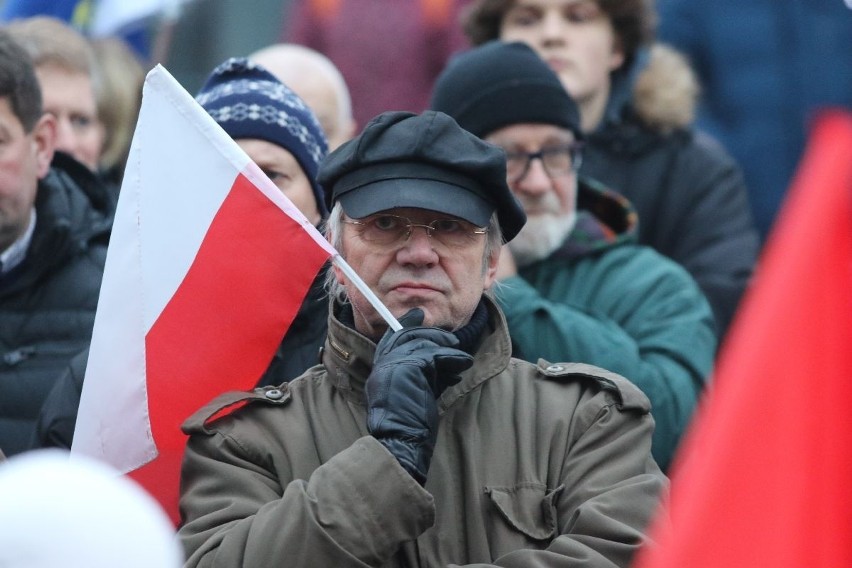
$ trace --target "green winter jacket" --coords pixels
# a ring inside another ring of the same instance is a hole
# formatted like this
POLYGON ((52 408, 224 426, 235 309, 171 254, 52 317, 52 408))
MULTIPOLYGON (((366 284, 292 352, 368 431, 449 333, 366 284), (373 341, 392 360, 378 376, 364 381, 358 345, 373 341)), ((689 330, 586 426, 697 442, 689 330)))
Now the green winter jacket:
POLYGON ((591 180, 581 180, 578 194, 578 221, 575 229, 560 249, 544 260, 520 269, 519 275, 503 280, 496 296, 506 316, 513 341, 514 356, 534 362, 539 359, 588 363, 619 373, 634 382, 650 399, 656 424, 653 440, 653 453, 663 471, 668 468, 682 434, 690 419, 703 386, 711 371, 716 345, 712 313, 704 296, 688 273, 679 265, 650 248, 636 244, 636 218, 628 201, 591 180))

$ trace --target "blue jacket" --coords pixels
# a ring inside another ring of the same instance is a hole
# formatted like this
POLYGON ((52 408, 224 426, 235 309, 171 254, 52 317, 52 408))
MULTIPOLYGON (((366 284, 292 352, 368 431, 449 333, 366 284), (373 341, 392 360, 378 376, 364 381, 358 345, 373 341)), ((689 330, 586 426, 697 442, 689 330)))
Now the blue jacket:
POLYGON ((769 231, 802 154, 809 124, 819 109, 831 106, 852 107, 852 11, 843 0, 718 0, 714 2, 687 0, 659 0, 658 7, 660 18, 659 36, 689 57, 701 83, 703 96, 699 110, 698 125, 719 139, 742 166, 756 224, 763 238, 769 231))

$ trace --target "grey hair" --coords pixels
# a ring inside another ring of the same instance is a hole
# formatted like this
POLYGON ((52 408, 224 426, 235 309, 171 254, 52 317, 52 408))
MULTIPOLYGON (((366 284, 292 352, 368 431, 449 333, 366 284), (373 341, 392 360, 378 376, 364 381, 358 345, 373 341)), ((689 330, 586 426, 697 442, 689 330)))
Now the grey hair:
MULTIPOLYGON (((344 213, 341 205, 338 201, 333 207, 324 225, 324 232, 327 239, 344 259, 342 230, 344 213)), ((491 217, 487 228, 485 248, 483 258, 483 273, 486 266, 486 261, 494 251, 503 245, 503 237, 496 211, 491 217)), ((325 287, 328 294, 337 302, 342 304, 348 302, 348 297, 344 286, 337 278, 333 269, 326 272, 325 287)), ((488 294, 500 284, 495 282, 488 294)))

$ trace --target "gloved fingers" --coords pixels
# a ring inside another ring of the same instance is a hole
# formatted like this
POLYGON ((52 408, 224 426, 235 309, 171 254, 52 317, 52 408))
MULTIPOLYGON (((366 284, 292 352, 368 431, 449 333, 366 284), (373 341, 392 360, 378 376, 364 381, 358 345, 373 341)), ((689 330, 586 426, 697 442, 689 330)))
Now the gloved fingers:
POLYGON ((375 361, 393 351, 411 352, 422 347, 426 347, 430 344, 439 346, 454 347, 459 343, 458 339, 454 334, 438 328, 424 327, 417 327, 413 328, 407 328, 383 337, 377 346, 374 361, 375 361))
POLYGON ((421 308, 413 308, 398 319, 398 322, 405 328, 417 327, 422 326, 425 315, 421 308))
POLYGON ((449 347, 438 347, 433 351, 434 355, 433 361, 436 372, 439 376, 445 374, 457 374, 470 368, 473 364, 473 357, 467 353, 463 351, 449 347))
POLYGON ((422 325, 425 314, 421 308, 412 308, 397 320, 402 326, 401 330, 395 331, 389 327, 377 344, 376 355, 389 351, 405 337, 404 334, 413 328, 418 328, 422 325))
POLYGON ((472 367, 474 361, 472 356, 464 352, 454 349, 445 349, 443 353, 435 357, 434 361, 435 375, 435 379, 430 386, 436 398, 440 397, 444 390, 449 387, 456 384, 461 380, 460 373, 472 367))

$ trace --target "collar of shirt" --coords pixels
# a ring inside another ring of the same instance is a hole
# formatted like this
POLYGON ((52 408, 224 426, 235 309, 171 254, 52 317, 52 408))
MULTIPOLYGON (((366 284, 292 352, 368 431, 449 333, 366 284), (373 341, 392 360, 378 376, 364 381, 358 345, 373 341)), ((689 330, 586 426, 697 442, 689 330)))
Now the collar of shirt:
POLYGON ((31 211, 29 224, 27 229, 24 234, 20 237, 10 246, 0 254, 0 275, 8 273, 19 265, 25 259, 27 250, 32 240, 36 223, 36 212, 34 207, 31 211))

